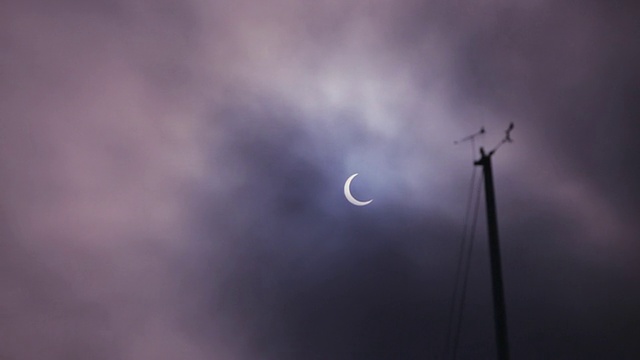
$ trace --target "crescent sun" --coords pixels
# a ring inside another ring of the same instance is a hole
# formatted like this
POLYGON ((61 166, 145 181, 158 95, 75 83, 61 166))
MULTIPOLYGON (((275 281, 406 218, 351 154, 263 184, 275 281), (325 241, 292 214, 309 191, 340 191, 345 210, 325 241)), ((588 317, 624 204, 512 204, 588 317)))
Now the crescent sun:
POLYGON ((346 181, 344 185, 344 194, 347 200, 352 204, 358 206, 364 206, 369 204, 374 200, 372 199, 371 199, 367 201, 360 201, 353 197, 350 190, 350 185, 352 181, 358 174, 359 173, 354 173, 356 174, 351 175, 346 181))

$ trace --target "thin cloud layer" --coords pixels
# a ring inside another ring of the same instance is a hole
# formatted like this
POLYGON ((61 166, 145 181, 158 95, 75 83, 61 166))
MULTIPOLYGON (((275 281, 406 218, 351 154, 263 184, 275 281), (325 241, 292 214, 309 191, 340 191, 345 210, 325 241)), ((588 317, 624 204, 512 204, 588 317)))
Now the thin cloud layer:
MULTIPOLYGON (((0 357, 27 359, 164 359, 438 358, 442 357, 472 156, 467 142, 455 147, 452 142, 485 126, 489 133, 476 144, 492 148, 510 121, 516 122, 515 143, 503 146, 494 158, 512 354, 514 358, 629 358, 638 355, 638 266, 636 169, 629 164, 637 149, 635 132, 638 47, 634 43, 636 9, 629 4, 550 2, 327 1, 312 3, 285 1, 148 2, 138 1, 40 3, 33 1, 8 3, 1 15, 0 40, 2 47, 0 174, 2 254, 0 307, 7 311, 1 328, 0 357), (354 194, 375 200, 369 207, 353 208, 342 198, 342 182, 355 171, 361 174, 353 185, 354 194)), ((458 356, 471 359, 494 356, 489 275, 484 225, 478 226, 458 356)))

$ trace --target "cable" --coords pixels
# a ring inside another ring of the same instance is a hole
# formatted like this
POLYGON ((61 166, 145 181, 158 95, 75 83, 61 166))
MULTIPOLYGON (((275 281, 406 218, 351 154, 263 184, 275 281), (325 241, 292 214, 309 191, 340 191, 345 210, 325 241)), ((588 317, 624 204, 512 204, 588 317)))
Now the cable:
POLYGON ((461 326, 463 317, 463 311, 466 295, 471 256, 473 247, 473 242, 475 235, 481 197, 482 193, 480 190, 484 175, 482 175, 479 180, 478 184, 476 200, 473 217, 469 241, 469 248, 466 257, 464 274, 460 299, 458 310, 458 322, 455 330, 453 342, 453 352, 452 359, 455 360, 457 356, 457 352, 461 326))
MULTIPOLYGON (((455 305, 457 298, 460 281, 464 250, 466 246, 466 241, 470 215, 471 211, 474 192, 474 186, 476 175, 476 168, 474 165, 469 185, 468 198, 467 198, 463 228, 456 270, 453 290, 451 298, 452 299, 451 306, 449 310, 447 334, 443 351, 443 358, 446 358, 450 350, 452 336, 453 326, 455 319, 455 305)), ((471 137, 471 144, 472 158, 475 153, 475 139, 471 137)))

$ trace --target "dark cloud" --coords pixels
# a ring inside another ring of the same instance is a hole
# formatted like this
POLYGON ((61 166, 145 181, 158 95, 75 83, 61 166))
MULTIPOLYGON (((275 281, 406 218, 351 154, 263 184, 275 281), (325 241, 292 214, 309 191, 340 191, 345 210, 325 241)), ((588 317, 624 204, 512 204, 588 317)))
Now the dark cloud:
MULTIPOLYGON (((9 2, 1 16, 0 159, 1 307, 8 310, 1 326, 0 357, 28 359, 174 359, 326 359, 441 358, 444 348, 472 157, 468 143, 455 147, 452 142, 485 126, 489 133, 477 142, 488 148, 499 142, 508 122, 515 121, 515 143, 503 146, 494 158, 512 358, 635 358, 640 352, 635 340, 640 334, 637 230, 639 172, 633 164, 638 148, 636 90, 638 83, 637 6, 629 2, 553 2, 329 1, 312 3, 275 0, 258 4, 245 1, 193 2, 100 1, 51 3, 9 2), (358 197, 375 199, 369 207, 351 207, 342 196, 342 181, 359 171, 353 190, 358 197)), ((481 215, 472 253, 458 358, 491 358, 495 355, 487 244, 481 215)))

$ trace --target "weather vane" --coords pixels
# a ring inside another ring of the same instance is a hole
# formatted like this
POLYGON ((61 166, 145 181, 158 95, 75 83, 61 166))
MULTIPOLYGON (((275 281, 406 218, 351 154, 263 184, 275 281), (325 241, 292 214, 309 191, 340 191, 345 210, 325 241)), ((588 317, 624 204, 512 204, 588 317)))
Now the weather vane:
POLYGON ((496 151, 504 144, 508 142, 509 143, 514 142, 511 138, 511 132, 514 128, 514 124, 515 123, 511 122, 508 127, 505 131, 505 136, 501 141, 501 142, 496 145, 489 153, 489 155, 493 154, 496 151))
POLYGON ((484 127, 480 127, 482 128, 477 132, 471 135, 465 137, 459 140, 453 142, 456 144, 456 145, 463 142, 470 141, 474 141, 476 137, 484 134, 485 132, 485 131, 484 127))

